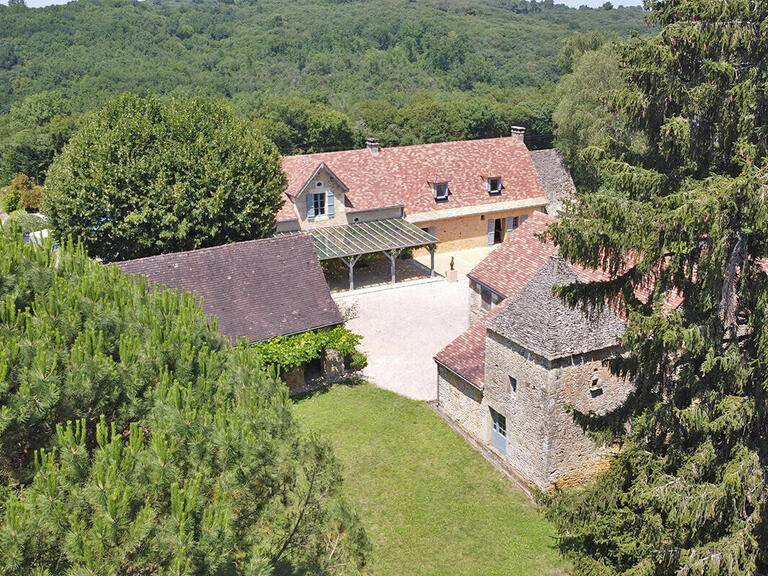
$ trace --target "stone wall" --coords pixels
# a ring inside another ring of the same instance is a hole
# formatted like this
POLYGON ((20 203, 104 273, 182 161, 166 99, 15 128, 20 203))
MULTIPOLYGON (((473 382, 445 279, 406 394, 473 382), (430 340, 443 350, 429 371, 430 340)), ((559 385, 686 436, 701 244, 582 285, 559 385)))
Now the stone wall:
POLYGON ((470 434, 482 443, 488 443, 490 436, 489 420, 483 417, 482 407, 483 393, 460 377, 438 364, 438 402, 441 409, 470 434))
POLYGON ((487 405, 506 417, 507 447, 505 460, 528 480, 540 488, 547 488, 549 484, 550 468, 550 428, 556 408, 549 391, 554 385, 553 376, 548 362, 489 330, 486 341, 486 358, 484 394, 487 405), (516 390, 512 390, 510 376, 516 380, 516 390))
POLYGON ((481 294, 481 289, 479 284, 470 278, 469 281, 469 288, 468 292, 469 296, 469 319, 470 325, 482 320, 486 313, 486 311, 482 309, 481 294))
POLYGON ((510 211, 445 219, 439 219, 439 211, 435 211, 436 220, 420 221, 414 224, 421 228, 428 228, 434 225, 434 234, 440 241, 440 250, 462 250, 487 246, 488 228, 488 218, 504 218, 531 214, 536 209, 532 208, 524 208, 510 211))
POLYGON ((598 447, 575 421, 566 406, 571 405, 581 412, 603 414, 624 402, 631 389, 629 382, 615 378, 602 363, 602 359, 619 352, 617 348, 550 362, 489 330, 486 342, 486 366, 484 398, 489 407, 506 416, 507 422, 507 462, 541 489, 547 489, 556 484, 564 487, 582 483, 591 478, 606 465, 605 457, 614 447, 598 447), (516 379, 516 391, 512 391, 510 376, 516 379))
MULTIPOLYGON (((620 352, 617 347, 571 358, 558 360, 553 370, 557 375, 557 385, 553 392, 556 406, 571 405, 577 410, 583 413, 593 412, 600 415, 604 414, 623 403, 632 389, 630 382, 611 375, 607 366, 603 366, 602 360, 620 352)), ((551 451, 551 461, 555 464, 550 477, 550 481, 564 487, 581 483, 591 478, 605 466, 605 455, 614 448, 609 446, 597 446, 573 420, 572 414, 559 409, 555 414, 557 421, 552 430, 551 451)))
POLYGON ((489 311, 501 303, 504 299, 491 290, 491 306, 489 310, 483 309, 482 296, 482 286, 470 277, 469 282, 469 317, 470 325, 483 319, 489 311))

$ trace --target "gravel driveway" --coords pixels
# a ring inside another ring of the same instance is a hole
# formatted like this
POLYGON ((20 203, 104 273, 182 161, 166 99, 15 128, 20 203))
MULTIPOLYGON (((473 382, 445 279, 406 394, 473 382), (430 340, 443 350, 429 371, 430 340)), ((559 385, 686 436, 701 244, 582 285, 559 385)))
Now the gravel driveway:
POLYGON ((468 327, 468 281, 464 275, 455 283, 441 281, 400 286, 364 293, 345 293, 334 296, 341 309, 354 305, 358 316, 347 322, 347 327, 364 337, 361 348, 368 357, 369 363, 363 374, 376 385, 414 399, 431 400, 436 399, 436 367, 432 357, 468 327))

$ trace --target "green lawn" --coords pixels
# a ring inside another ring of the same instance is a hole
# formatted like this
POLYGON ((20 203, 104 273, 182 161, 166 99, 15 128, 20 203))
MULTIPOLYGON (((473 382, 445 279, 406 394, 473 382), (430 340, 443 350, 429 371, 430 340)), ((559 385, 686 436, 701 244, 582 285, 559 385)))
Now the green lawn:
POLYGON ((373 546, 372 574, 387 576, 396 574, 443 575, 552 575, 565 573, 564 565, 554 548, 553 531, 529 500, 475 451, 426 405, 368 385, 340 386, 297 402, 295 408, 297 416, 310 429, 329 439, 345 469, 345 491, 360 513, 373 546))

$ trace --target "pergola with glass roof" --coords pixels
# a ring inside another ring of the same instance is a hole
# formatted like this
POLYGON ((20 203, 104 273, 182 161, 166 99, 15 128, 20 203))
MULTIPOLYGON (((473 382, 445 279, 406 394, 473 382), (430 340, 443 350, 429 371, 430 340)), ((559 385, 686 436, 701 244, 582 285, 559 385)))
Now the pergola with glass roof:
POLYGON ((395 267, 396 259, 404 249, 425 247, 431 255, 430 273, 434 277, 434 255, 438 239, 415 225, 401 218, 391 218, 357 223, 348 225, 317 228, 304 231, 312 237, 319 260, 340 259, 349 267, 349 287, 354 290, 354 267, 360 258, 367 254, 384 253, 391 262, 391 281, 395 282, 395 267))

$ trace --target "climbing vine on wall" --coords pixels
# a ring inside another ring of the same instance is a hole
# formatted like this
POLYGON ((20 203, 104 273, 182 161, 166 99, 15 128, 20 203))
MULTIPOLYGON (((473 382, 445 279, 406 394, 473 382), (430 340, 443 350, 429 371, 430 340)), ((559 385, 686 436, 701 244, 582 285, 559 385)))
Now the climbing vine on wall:
POLYGON ((356 348, 360 342, 361 337, 342 326, 338 326, 330 330, 309 331, 304 333, 290 336, 280 336, 254 344, 255 351, 261 358, 265 366, 274 366, 281 373, 320 358, 325 350, 332 349, 337 350, 344 356, 346 369, 359 370, 367 365, 367 358, 356 348))

